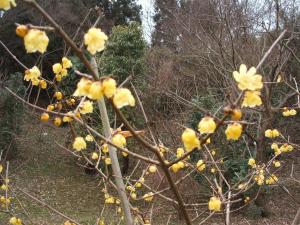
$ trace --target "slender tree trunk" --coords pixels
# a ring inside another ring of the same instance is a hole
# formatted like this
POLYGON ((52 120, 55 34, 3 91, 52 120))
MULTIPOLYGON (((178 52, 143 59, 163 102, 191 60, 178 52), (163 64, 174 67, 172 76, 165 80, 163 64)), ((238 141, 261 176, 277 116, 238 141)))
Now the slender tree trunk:
MULTIPOLYGON (((109 151, 109 155, 111 159, 112 164, 112 168, 116 184, 119 197, 121 201, 125 219, 126 225, 133 225, 133 221, 130 208, 130 204, 128 199, 126 195, 124 182, 123 181, 119 163, 116 150, 117 149, 110 145, 108 147, 109 151)), ((103 132, 105 137, 107 138, 111 138, 111 135, 110 124, 106 107, 104 98, 101 98, 98 102, 98 106, 100 111, 101 119, 103 127, 103 132)), ((91 63, 94 68, 96 75, 99 77, 97 64, 95 58, 91 58, 91 63)))

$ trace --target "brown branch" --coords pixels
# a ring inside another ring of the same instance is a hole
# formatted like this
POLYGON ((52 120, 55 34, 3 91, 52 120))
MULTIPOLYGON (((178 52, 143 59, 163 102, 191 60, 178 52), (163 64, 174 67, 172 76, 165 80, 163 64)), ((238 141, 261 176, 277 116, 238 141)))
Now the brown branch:
POLYGON ((85 56, 83 52, 80 48, 78 48, 74 42, 68 35, 61 27, 60 25, 56 23, 50 15, 34 0, 22 0, 26 3, 32 6, 40 12, 44 17, 55 29, 61 36, 65 41, 73 50, 75 53, 81 60, 84 64, 85 66, 91 74, 93 76, 94 80, 98 80, 97 76, 92 66, 89 61, 85 56))

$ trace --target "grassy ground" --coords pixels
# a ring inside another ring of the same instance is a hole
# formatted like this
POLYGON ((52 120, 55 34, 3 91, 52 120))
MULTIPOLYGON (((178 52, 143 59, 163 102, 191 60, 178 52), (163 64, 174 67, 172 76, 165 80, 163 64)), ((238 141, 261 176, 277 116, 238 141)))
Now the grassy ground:
MULTIPOLYGON (((12 184, 20 188, 81 223, 86 225, 95 224, 103 206, 101 189, 98 177, 86 175, 81 167, 76 164, 76 159, 69 153, 57 146, 54 141, 64 144, 67 136, 68 128, 55 128, 49 124, 41 124, 37 119, 30 117, 26 117, 23 127, 23 132, 18 138, 18 151, 17 160, 11 161, 10 171, 12 184)), ((233 215, 233 224, 237 225, 248 224, 269 224, 286 225, 290 224, 295 214, 297 209, 295 201, 291 198, 279 187, 274 187, 266 197, 267 206, 272 213, 268 218, 252 218, 253 209, 249 208, 239 213, 233 215)), ((61 225, 66 220, 47 209, 38 205, 19 191, 15 191, 14 207, 16 215, 24 219, 29 225, 33 224, 46 225, 61 225), (25 214, 23 208, 27 210, 25 214)), ((300 177, 298 156, 290 159, 286 165, 286 169, 281 173, 285 174, 285 178, 282 178, 288 189, 296 201, 300 202, 299 184, 293 181, 289 176, 292 162, 294 163, 295 175, 296 179, 300 177)), ((168 217, 163 215, 169 210, 163 206, 158 216, 151 225, 165 225, 168 217)), ((9 218, 8 216, 0 212, 0 225, 6 225, 9 218)), ((211 220, 206 224, 224 224, 221 216, 211 220)), ((111 209, 105 212, 106 217, 114 218, 114 211, 111 209)), ((179 222, 175 225, 184 224, 183 222, 179 222)), ((112 222, 109 224, 117 224, 117 222, 112 222)))

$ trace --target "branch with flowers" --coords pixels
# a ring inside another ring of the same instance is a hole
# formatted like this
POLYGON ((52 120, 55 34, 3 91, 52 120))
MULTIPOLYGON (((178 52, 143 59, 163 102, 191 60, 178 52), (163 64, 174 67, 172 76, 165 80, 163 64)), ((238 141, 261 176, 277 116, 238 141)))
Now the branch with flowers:
MULTIPOLYGON (((278 129, 274 128, 270 122, 258 124, 246 116, 249 109, 259 109, 267 116, 281 110, 284 117, 295 116, 299 107, 299 98, 297 107, 272 107, 269 97, 271 85, 276 84, 264 80, 263 76, 258 73, 266 59, 287 34, 287 30, 283 31, 273 43, 255 68, 241 64, 238 71, 233 71, 232 77, 236 84, 232 88, 232 101, 224 104, 222 116, 219 118, 205 110, 201 109, 206 115, 198 122, 198 131, 180 124, 183 131, 181 137, 182 144, 178 144, 177 149, 165 146, 159 137, 157 141, 149 127, 145 126, 145 131, 138 131, 126 118, 123 113, 124 107, 136 107, 136 101, 142 109, 142 102, 136 92, 134 96, 129 88, 118 86, 116 80, 109 76, 99 76, 96 60, 96 53, 103 52, 108 38, 99 28, 93 27, 88 30, 84 36, 84 42, 87 52, 77 46, 67 34, 35 0, 22 0, 42 14, 51 27, 44 27, 27 24, 17 24, 16 33, 23 41, 27 53, 46 53, 49 42, 47 32, 55 32, 62 37, 72 50, 85 66, 88 72, 75 71, 81 78, 72 96, 67 96, 59 89, 59 85, 68 74, 73 65, 71 60, 67 56, 63 56, 60 62, 54 64, 52 68, 55 79, 51 82, 42 77, 42 72, 38 66, 28 68, 20 62, 6 46, 1 41, 1 44, 16 61, 25 69, 24 80, 40 90, 50 87, 56 90, 53 96, 54 101, 45 108, 32 104, 5 87, 8 92, 29 106, 41 112, 40 118, 42 122, 46 123, 52 120, 54 125, 59 127, 64 123, 68 124, 73 133, 72 150, 67 146, 59 145, 73 155, 92 165, 103 179, 103 189, 104 203, 103 210, 109 205, 116 208, 120 221, 124 220, 127 225, 140 224, 150 224, 154 213, 159 213, 158 200, 175 207, 169 218, 177 211, 179 216, 184 218, 186 224, 203 223, 215 215, 222 214, 226 215, 225 224, 230 225, 231 213, 241 209, 257 198, 263 185, 277 185, 286 189, 276 174, 277 170, 281 167, 280 156, 292 152, 299 147, 278 129), (241 141, 243 135, 249 127, 257 130, 256 140, 257 144, 256 149, 245 156, 248 165, 247 174, 236 181, 226 176, 224 162, 227 157, 219 157, 214 147, 214 138, 224 130, 224 135, 229 144, 241 141), (205 199, 199 198, 188 199, 180 189, 180 185, 195 175, 200 176, 207 182, 209 196, 205 199), (116 150, 124 157, 135 157, 138 161, 132 173, 129 177, 122 176, 116 150), (106 108, 106 101, 110 104, 122 124, 127 130, 115 127, 111 129, 106 108), (93 111, 96 104, 100 112, 99 122, 103 127, 102 132, 97 125, 90 125, 87 118, 93 111), (136 145, 142 146, 144 151, 137 152, 127 147, 127 140, 130 136, 136 140, 136 145), (263 148, 266 142, 273 151, 272 157, 267 158, 263 157, 263 148), (148 182, 157 173, 161 178, 159 184, 148 182), (259 187, 253 197, 245 196, 248 191, 259 187), (195 154, 201 157, 195 162, 190 158, 195 154), (73 126, 80 126, 81 134, 77 133, 73 126), (160 187, 163 181, 167 181, 168 187, 160 187), (146 202, 145 208, 138 204, 141 200, 146 202), (86 52, 92 56, 90 61, 86 56, 86 52), (118 192, 116 196, 112 190, 111 187, 118 192), (112 174, 108 171, 112 166, 112 174), (179 180, 176 175, 181 173, 179 180), (149 131, 151 137, 146 136, 149 131)), ((0 200, 10 214, 9 206, 11 201, 7 194, 20 189, 9 184, 7 168, 1 189, 6 193, 0 200)), ((26 192, 25 194, 38 203, 48 207, 57 214, 69 220, 63 224, 80 224, 26 192)), ((13 0, 0 0, 0 9, 8 10, 12 7, 17 7, 13 0)), ((15 225, 27 224, 22 219, 13 215, 8 223, 15 225)), ((298 85, 295 79, 294 85, 284 82, 293 92, 293 96, 299 95, 298 85)), ((97 224, 104 224, 105 215, 101 214, 97 224)), ((147 122, 147 115, 143 109, 143 115, 147 122)), ((1 165, 0 172, 4 171, 1 165)))

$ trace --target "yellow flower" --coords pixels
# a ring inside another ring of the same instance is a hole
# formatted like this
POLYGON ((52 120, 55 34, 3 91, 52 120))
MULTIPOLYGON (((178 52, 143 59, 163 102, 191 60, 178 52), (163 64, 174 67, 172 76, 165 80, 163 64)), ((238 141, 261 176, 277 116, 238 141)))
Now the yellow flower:
POLYGON ((108 98, 110 98, 115 94, 116 90, 116 81, 114 79, 110 78, 107 79, 106 79, 102 82, 103 90, 103 94, 108 98))
POLYGON ((176 154, 177 158, 179 158, 183 156, 185 152, 183 148, 178 148, 176 154))
POLYGON ((117 89, 115 94, 113 98, 113 102, 117 108, 121 108, 128 105, 133 106, 135 106, 135 100, 129 89, 124 88, 120 88, 118 89, 117 89))
POLYGON ((172 165, 171 168, 174 173, 177 173, 181 168, 181 166, 177 163, 176 163, 172 165))
POLYGON ((242 117, 242 111, 239 109, 235 109, 232 111, 231 118, 232 116, 232 120, 240 120, 242 117))
POLYGON ((81 104, 80 109, 81 110, 79 110, 81 114, 85 114, 92 113, 93 111, 93 102, 86 100, 88 101, 85 101, 81 104))
POLYGON ((62 64, 63 68, 68 69, 72 67, 72 63, 67 57, 63 57, 62 60, 62 64))
POLYGON ((105 33, 100 30, 102 29, 96 28, 90 28, 88 32, 84 35, 84 44, 87 45, 87 49, 92 55, 96 54, 96 52, 100 52, 104 50, 105 46, 105 42, 106 42, 108 38, 105 33))
POLYGON ((258 170, 257 173, 257 174, 254 178, 254 179, 257 183, 259 186, 263 185, 265 178, 264 174, 264 170, 260 169, 262 170, 258 170))
POLYGON ((48 111, 53 111, 55 109, 54 105, 48 105, 47 108, 48 111))
POLYGON ((214 133, 216 128, 216 124, 213 118, 211 117, 205 117, 199 122, 198 127, 198 129, 200 133, 214 133))
POLYGON ((206 166, 203 160, 199 160, 196 165, 197 169, 197 170, 201 172, 202 171, 206 168, 206 166))
POLYGON ((76 151, 80 151, 86 149, 87 146, 85 141, 83 137, 76 137, 74 142, 73 143, 73 147, 76 151))
POLYGON ((215 168, 211 168, 211 173, 215 173, 216 171, 216 169, 215 168))
POLYGON ((279 150, 282 152, 290 152, 294 150, 294 147, 293 146, 286 143, 282 145, 279 150))
POLYGON ((286 117, 291 116, 295 116, 297 113, 298 112, 294 109, 290 109, 292 110, 285 109, 282 114, 282 115, 286 117))
POLYGON ((74 94, 72 95, 77 96, 87 96, 89 95, 89 91, 92 84, 92 81, 88 79, 84 78, 82 78, 77 84, 77 88, 74 94))
POLYGON ((74 116, 73 112, 69 111, 71 112, 69 112, 66 114, 70 116, 64 116, 63 118, 63 122, 68 123, 73 121, 73 118, 72 117, 74 116))
POLYGON ((200 148, 200 142, 197 136, 195 131, 191 129, 187 128, 183 133, 181 137, 184 145, 187 151, 190 151, 194 149, 195 148, 200 148))
POLYGON ((146 194, 143 196, 143 198, 145 201, 150 202, 153 200, 153 196, 154 197, 152 192, 150 192, 146 194))
POLYGON ((54 125, 58 127, 61 125, 62 121, 60 117, 56 117, 54 120, 54 125))
POLYGON ((94 153, 93 151, 92 156, 91 158, 94 160, 97 160, 99 157, 99 155, 95 152, 94 153))
POLYGON ((89 98, 94 100, 98 100, 103 97, 103 90, 102 92, 103 88, 102 85, 100 81, 97 81, 92 83, 89 89, 88 96, 89 98))
POLYGON ((35 86, 39 85, 40 80, 39 79, 40 75, 41 77, 41 73, 38 67, 35 66, 30 69, 25 71, 24 80, 29 81, 31 81, 33 86, 34 84, 35 86))
POLYGON ((94 141, 94 139, 92 135, 87 135, 85 138, 86 141, 90 142, 94 141))
POLYGON ((103 144, 102 149, 103 154, 104 153, 108 153, 109 152, 108 148, 108 144, 103 144))
POLYGON ((56 74, 55 77, 56 81, 59 82, 62 80, 62 75, 60 74, 56 74))
POLYGON ((273 174, 268 178, 266 180, 266 184, 269 185, 276 184, 274 183, 278 182, 278 178, 273 174))
POLYGON ((246 91, 244 97, 242 104, 242 107, 249 107, 251 108, 262 105, 262 101, 260 96, 260 92, 256 91, 246 91))
MULTIPOLYGON (((16 33, 19 37, 24 38, 27 33, 28 33, 28 27, 25 25, 18 25, 16 29, 16 33)), ((1 6, 1 2, 0 4, 1 6)))
POLYGON ((46 89, 47 87, 47 82, 44 80, 40 80, 39 83, 41 89, 46 89))
POLYGON ((130 195, 131 198, 135 200, 136 200, 137 196, 137 195, 135 192, 131 192, 130 195))
POLYGON ((136 188, 141 188, 142 186, 141 182, 136 182, 135 185, 136 188))
POLYGON ((57 100, 61 100, 63 98, 63 94, 62 93, 58 91, 59 92, 55 92, 54 96, 57 100))
POLYGON ((274 167, 278 168, 278 167, 282 166, 281 165, 280 161, 273 161, 274 167))
POLYGON ((22 225, 22 220, 20 219, 15 217, 11 217, 9 221, 10 224, 15 225, 22 225))
POLYGON ((248 203, 250 201, 250 197, 247 196, 244 200, 245 203, 248 203))
POLYGON ((2 173, 3 169, 3 167, 0 163, 0 173, 2 173))
POLYGON ((221 204, 222 204, 220 199, 217 197, 211 197, 209 202, 208 205, 209 210, 214 211, 216 212, 221 211, 221 204))
POLYGON ((49 115, 48 113, 42 113, 41 118, 40 117, 41 121, 46 122, 48 121, 50 116, 49 115))
POLYGON ((8 10, 12 7, 11 6, 15 7, 16 5, 15 0, 0 0, 0 9, 7 10, 8 10))
POLYGON ((256 69, 253 67, 251 67, 247 72, 247 68, 246 65, 242 64, 240 66, 239 73, 238 71, 234 71, 233 74, 233 76, 237 83, 240 90, 249 90, 253 91, 257 90, 262 89, 263 85, 262 80, 262 76, 257 74, 256 73, 256 69))
POLYGON ((225 135, 226 133, 227 140, 238 140, 240 138, 242 131, 242 125, 238 123, 232 123, 234 124, 229 124, 226 130, 225 131, 225 135))
POLYGON ((280 134, 278 130, 276 129, 270 130, 272 129, 267 129, 265 132, 265 137, 272 138, 278 137, 280 134))
POLYGON ((41 52, 39 53, 43 53, 46 51, 49 41, 49 39, 44 31, 42 31, 35 29, 30 29, 24 38, 24 43, 27 53, 33 53, 37 51, 41 52))
POLYGON ((115 201, 114 197, 110 196, 111 195, 106 194, 105 199, 105 203, 108 204, 114 204, 115 202, 115 201))
POLYGON ((106 158, 105 159, 105 164, 107 165, 111 165, 112 164, 111 160, 112 159, 108 157, 106 158))
POLYGON ((151 173, 155 173, 157 170, 157 169, 156 165, 152 165, 148 167, 150 168, 147 170, 151 173))
POLYGON ((112 140, 112 143, 118 147, 122 148, 125 147, 126 143, 126 138, 121 134, 117 134, 113 136, 111 142, 112 140))
POLYGON ((62 69, 62 65, 59 63, 57 63, 53 65, 52 68, 53 72, 56 74, 60 74, 62 69))
POLYGON ((248 160, 248 165, 252 167, 252 168, 256 168, 256 163, 255 159, 251 158, 248 160))

